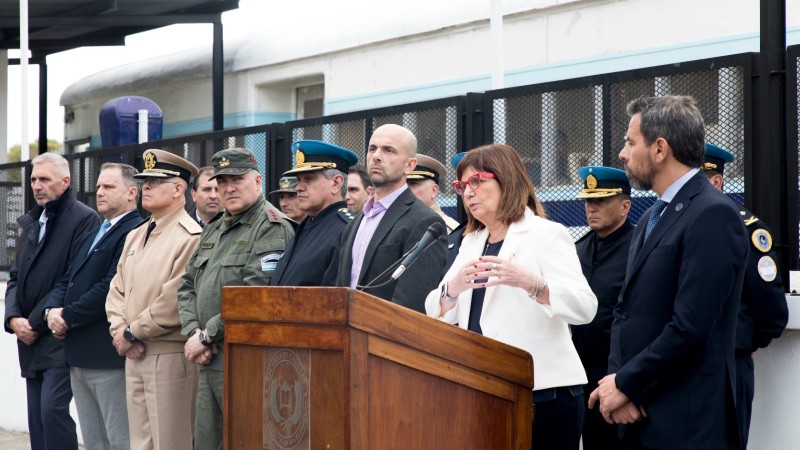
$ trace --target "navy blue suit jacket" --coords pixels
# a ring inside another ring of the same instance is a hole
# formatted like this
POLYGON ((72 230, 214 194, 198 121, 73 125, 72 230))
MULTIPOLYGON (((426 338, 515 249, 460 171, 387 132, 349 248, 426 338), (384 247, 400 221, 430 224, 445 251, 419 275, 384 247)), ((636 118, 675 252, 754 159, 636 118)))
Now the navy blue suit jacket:
POLYGON ((734 342, 737 314, 748 252, 746 230, 734 204, 711 185, 701 170, 685 184, 670 203, 648 239, 643 243, 643 234, 652 209, 643 215, 633 234, 625 280, 614 312, 608 372, 616 374, 616 386, 637 405, 645 406, 648 417, 625 428, 625 439, 653 448, 686 449, 739 448, 739 436, 735 413, 734 389, 735 385, 734 342))
POLYGON ((95 228, 83 236, 75 256, 67 271, 46 298, 46 308, 64 307, 62 315, 69 328, 64 344, 65 360, 70 366, 93 369, 112 369, 124 367, 125 359, 119 355, 113 346, 106 315, 105 304, 111 280, 116 273, 118 264, 128 232, 143 220, 135 209, 123 217, 109 229, 89 254, 89 250, 99 228, 95 228))

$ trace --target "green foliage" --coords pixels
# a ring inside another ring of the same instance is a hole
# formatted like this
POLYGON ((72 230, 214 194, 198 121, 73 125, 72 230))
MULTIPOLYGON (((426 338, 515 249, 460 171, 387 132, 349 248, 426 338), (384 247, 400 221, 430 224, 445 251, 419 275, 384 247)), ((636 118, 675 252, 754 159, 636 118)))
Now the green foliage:
MULTIPOLYGON (((19 162, 21 159, 21 144, 16 144, 9 149, 8 154, 8 162, 19 162)), ((60 153, 62 150, 62 144, 56 140, 48 139, 47 144, 47 152, 52 153, 60 153)), ((38 140, 29 144, 29 151, 30 159, 38 155, 38 149, 39 145, 38 140)))

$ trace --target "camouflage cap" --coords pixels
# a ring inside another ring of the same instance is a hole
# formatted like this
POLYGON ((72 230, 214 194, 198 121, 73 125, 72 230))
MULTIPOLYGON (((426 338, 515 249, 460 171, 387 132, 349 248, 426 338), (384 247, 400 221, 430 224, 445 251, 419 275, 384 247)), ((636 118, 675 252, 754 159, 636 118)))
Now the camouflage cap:
POLYGON ((282 177, 279 181, 279 189, 270 192, 269 195, 281 193, 296 193, 296 187, 298 183, 298 179, 295 177, 282 177))
POLYGON ((258 170, 258 163, 253 153, 248 148, 232 148, 220 151, 214 154, 211 162, 215 172, 208 180, 212 180, 221 175, 242 175, 251 170, 258 170))

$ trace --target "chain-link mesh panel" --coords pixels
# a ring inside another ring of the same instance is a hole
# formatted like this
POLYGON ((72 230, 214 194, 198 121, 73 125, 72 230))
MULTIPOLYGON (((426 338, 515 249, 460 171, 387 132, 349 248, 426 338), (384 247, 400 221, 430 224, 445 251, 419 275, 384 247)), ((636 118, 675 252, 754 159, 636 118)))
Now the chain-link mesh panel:
MULTIPOLYGON (((725 167, 726 191, 737 203, 743 203, 744 183, 743 171, 744 141, 744 77, 742 67, 723 67, 718 69, 584 87, 497 98, 492 99, 493 134, 488 140, 509 144, 519 151, 549 217, 567 226, 576 240, 587 231, 583 202, 574 199, 582 185, 576 170, 584 165, 605 165, 618 168, 624 168, 618 157, 630 119, 625 111, 628 102, 642 96, 665 95, 689 95, 694 97, 705 119, 707 140, 724 148, 734 154, 736 160, 725 167)), ((634 224, 654 200, 652 192, 634 192, 630 216, 634 224)))
POLYGON ((437 198, 437 202, 444 212, 452 218, 457 219, 457 197, 449 185, 456 178, 455 170, 450 163, 453 156, 460 151, 459 146, 458 112, 456 106, 439 107, 393 115, 377 116, 372 121, 373 130, 382 125, 391 123, 403 126, 411 131, 417 137, 417 152, 433 158, 441 162, 446 167, 446 175, 440 179, 440 192, 437 198))
POLYGON ((4 200, 0 205, 0 217, 4 218, 0 223, 0 231, 5 238, 4 242, 0 250, 0 270, 8 271, 13 263, 16 252, 16 243, 20 236, 20 228, 16 220, 26 213, 26 199, 30 191, 26 181, 29 177, 27 169, 24 165, 16 164, 0 168, 0 195, 4 200))
MULTIPOLYGON (((300 140, 318 140, 349 149, 358 155, 360 164, 364 164, 365 140, 365 119, 356 120, 309 126, 292 128, 292 142, 300 140)), ((294 155, 292 155, 292 167, 294 164, 294 155)))

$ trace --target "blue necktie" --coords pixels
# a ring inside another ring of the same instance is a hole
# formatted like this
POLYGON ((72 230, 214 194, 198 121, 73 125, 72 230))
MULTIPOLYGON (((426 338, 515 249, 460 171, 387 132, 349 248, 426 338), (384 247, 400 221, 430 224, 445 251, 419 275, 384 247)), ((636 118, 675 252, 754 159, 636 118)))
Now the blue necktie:
POLYGON ((110 221, 106 220, 105 220, 98 231, 91 246, 89 250, 90 254, 99 241, 107 231, 110 227, 111 225, 110 221))
POLYGON ((652 209, 652 211, 647 223, 644 238, 645 241, 651 233, 654 228, 658 222, 661 216, 662 211, 665 209, 668 204, 669 203, 659 199, 655 203, 652 209))

